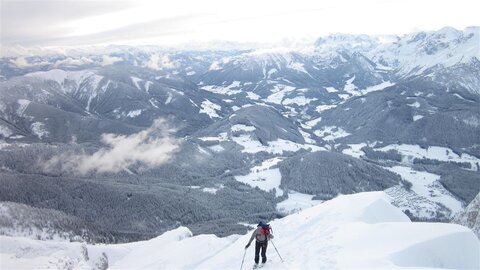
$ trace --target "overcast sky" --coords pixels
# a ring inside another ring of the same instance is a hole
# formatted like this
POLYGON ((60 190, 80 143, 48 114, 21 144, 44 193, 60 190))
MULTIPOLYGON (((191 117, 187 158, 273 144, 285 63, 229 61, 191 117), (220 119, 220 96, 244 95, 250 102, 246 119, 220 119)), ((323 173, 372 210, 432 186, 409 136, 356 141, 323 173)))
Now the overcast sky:
POLYGON ((420 30, 437 30, 445 26, 450 26, 460 29, 474 25, 480 26, 479 1, 463 0, 370 0, 280 1, 261 0, 221 1, 212 0, 132 1, 35 0, 22 1, 18 0, 1 0, 1 38, 2 46, 20 45, 25 46, 101 45, 110 44, 152 44, 163 45, 220 40, 243 42, 278 42, 288 38, 313 39, 326 34, 339 32, 357 34, 403 34, 420 30))

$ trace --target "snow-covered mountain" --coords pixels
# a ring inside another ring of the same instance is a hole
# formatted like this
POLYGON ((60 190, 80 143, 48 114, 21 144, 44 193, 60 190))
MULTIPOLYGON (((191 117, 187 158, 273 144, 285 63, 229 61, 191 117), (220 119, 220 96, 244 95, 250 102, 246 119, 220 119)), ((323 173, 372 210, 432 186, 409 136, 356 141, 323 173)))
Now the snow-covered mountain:
POLYGON ((109 48, 101 52, 85 52, 69 55, 43 55, 0 58, 0 201, 11 201, 39 209, 53 209, 86 222, 86 227, 97 228, 114 242, 147 239, 182 225, 190 228, 194 233, 214 233, 222 236, 247 231, 243 224, 278 217, 322 202, 340 194, 383 190, 393 198, 392 203, 414 220, 443 221, 448 222, 468 205, 480 191, 480 105, 480 68, 479 27, 471 27, 461 31, 450 28, 401 36, 379 37, 337 34, 320 38, 314 43, 301 48, 263 48, 186 51, 163 50, 153 47, 134 48, 123 46, 109 48), (169 125, 158 125, 158 118, 164 119, 169 125), (160 142, 169 142, 164 148, 160 142))
POLYGON ((480 42, 479 27, 468 27, 463 32, 450 27, 446 27, 434 32, 423 32, 407 35, 392 44, 383 44, 371 51, 369 55, 375 62, 395 68, 402 76, 408 76, 421 74, 433 67, 439 66, 444 67, 450 67, 461 64, 469 64, 475 57, 478 61, 478 58, 480 52, 478 46, 480 42))
POLYGON ((455 217, 456 218, 452 221, 455 223, 471 228, 477 236, 478 237, 480 238, 480 192, 475 198, 466 208, 464 212, 455 217))
MULTIPOLYGON (((412 223, 405 214, 389 203, 389 197, 382 192, 372 192, 338 197, 332 200, 290 216, 272 221, 271 223, 275 237, 268 247, 266 269, 317 269, 321 268, 336 269, 352 268, 363 269, 432 268, 476 269, 480 267, 480 246, 477 237, 467 228, 453 224, 431 223, 412 223), (276 248, 282 259, 277 255, 276 248)), ((180 227, 147 241, 116 245, 89 245, 78 243, 41 241, 18 237, 1 236, 0 254, 3 267, 10 269, 21 268, 40 268, 115 269, 239 269, 242 263, 242 257, 246 251, 243 269, 250 269, 253 264, 253 252, 252 248, 245 251, 244 247, 249 240, 251 231, 244 235, 234 235, 224 238, 208 235, 192 236, 192 232, 186 227, 180 227)))

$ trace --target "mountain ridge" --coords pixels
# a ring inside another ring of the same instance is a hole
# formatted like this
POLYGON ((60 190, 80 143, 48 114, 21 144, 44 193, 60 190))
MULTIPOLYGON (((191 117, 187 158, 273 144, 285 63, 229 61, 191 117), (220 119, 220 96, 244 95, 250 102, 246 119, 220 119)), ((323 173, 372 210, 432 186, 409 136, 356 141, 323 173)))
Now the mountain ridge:
POLYGON ((0 107, 0 171, 5 185, 0 194, 0 200, 11 200, 37 208, 44 201, 52 209, 85 219, 88 215, 71 207, 62 207, 63 203, 78 199, 80 190, 91 195, 100 204, 89 204, 95 213, 103 213, 105 207, 112 207, 102 198, 109 198, 117 203, 112 211, 124 211, 116 206, 148 201, 152 206, 146 211, 137 211, 134 216, 152 227, 139 232, 131 218, 121 223, 109 216, 98 215, 87 221, 103 225, 104 233, 116 234, 118 241, 130 241, 144 239, 182 224, 192 226, 193 232, 223 235, 229 232, 244 232, 247 228, 240 224, 283 215, 336 196, 340 193, 353 193, 365 190, 387 190, 397 206, 414 220, 449 221, 467 205, 479 191, 480 146, 479 91, 480 72, 476 41, 480 37, 478 27, 460 31, 449 29, 433 32, 422 32, 387 41, 377 37, 342 35, 327 36, 299 49, 269 48, 236 50, 176 51, 147 48, 115 47, 111 50, 66 55, 1 58, 0 107), (177 149, 161 163, 136 150, 148 148, 151 155, 164 152, 158 143, 167 132, 177 149), (66 193, 61 197, 39 197, 34 201, 28 199, 39 183, 66 193), (109 170, 108 161, 94 162, 95 158, 106 156, 124 166, 109 170), (333 166, 334 171, 346 178, 323 178, 336 162, 343 166, 333 166), (94 169, 82 174, 68 169, 85 166, 94 169), (292 164, 302 168, 315 168, 315 175, 292 168, 292 164), (176 204, 184 211, 181 215, 172 214, 170 206, 176 204), (189 194, 179 202, 172 194, 189 194), (212 203, 212 209, 204 208, 199 202, 212 203), (322 189, 343 182, 345 187, 322 189), (84 184, 81 189, 73 189, 75 181, 84 184), (247 198, 254 201, 243 208, 238 202, 246 203, 247 198), (155 125, 159 118, 170 125, 155 125), (149 191, 158 189, 163 199, 149 191), (152 207, 161 201, 165 209, 152 207), (58 166, 63 160, 69 166, 58 166), (298 181, 306 175, 309 181, 298 181))

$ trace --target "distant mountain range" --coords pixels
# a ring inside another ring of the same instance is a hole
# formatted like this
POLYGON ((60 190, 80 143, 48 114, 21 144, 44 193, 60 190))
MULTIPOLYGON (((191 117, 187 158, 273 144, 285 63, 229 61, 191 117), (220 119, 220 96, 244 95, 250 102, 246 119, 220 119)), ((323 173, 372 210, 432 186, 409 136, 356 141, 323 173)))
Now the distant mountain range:
POLYGON ((398 37, 383 37, 337 34, 320 38, 305 48, 279 48, 178 51, 150 48, 114 47, 107 53, 87 53, 75 55, 42 55, 23 57, 5 57, 0 59, 0 200, 61 211, 79 224, 69 229, 69 233, 87 224, 105 239, 124 241, 146 238, 180 225, 188 226, 194 233, 209 232, 224 235, 247 230, 240 223, 284 215, 276 206, 294 192, 305 193, 320 201, 342 194, 385 189, 395 204, 415 220, 449 221, 469 204, 480 190, 480 27, 469 27, 462 31, 446 28, 433 32, 420 32, 398 37), (166 136, 162 130, 145 132, 159 118, 166 119, 178 149, 173 150, 167 163, 151 165, 151 157, 121 148, 139 138, 147 139, 135 142, 155 151, 155 138, 166 136), (123 167, 122 171, 81 169, 92 156, 105 155, 118 158, 123 167))

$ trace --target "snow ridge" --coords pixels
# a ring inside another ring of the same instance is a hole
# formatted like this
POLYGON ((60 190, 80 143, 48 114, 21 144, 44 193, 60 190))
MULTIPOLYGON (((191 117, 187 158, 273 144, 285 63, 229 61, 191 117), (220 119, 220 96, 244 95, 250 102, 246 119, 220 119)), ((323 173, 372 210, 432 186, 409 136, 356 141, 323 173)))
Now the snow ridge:
MULTIPOLYGON (((407 216, 390 204, 390 199, 384 192, 369 192, 350 195, 344 195, 289 216, 269 222, 273 229, 275 246, 285 261, 283 264, 270 244, 267 250, 268 261, 264 269, 317 269, 321 268, 336 269, 354 268, 373 269, 414 268, 435 268, 478 269, 480 265, 479 256, 480 250, 479 240, 470 229, 454 224, 410 222, 407 216)), ((203 235, 193 236, 190 230, 183 226, 150 240, 125 244, 99 245, 88 245, 77 243, 32 240, 26 238, 1 236, 0 254, 2 261, 2 267, 11 268, 25 267, 42 268, 54 267, 59 269, 66 262, 70 262, 72 268, 89 268, 102 261, 107 263, 111 269, 238 269, 244 253, 244 247, 250 237, 250 233, 220 238, 213 235, 203 235), (25 249, 24 246, 35 247, 34 249, 25 249)), ((253 251, 250 247, 245 254, 245 270, 253 264, 253 251)))

